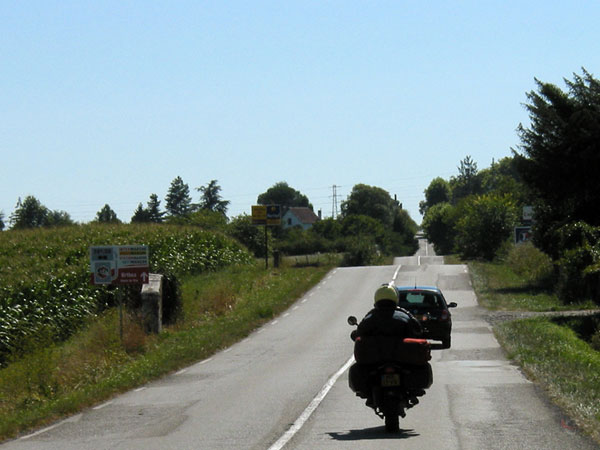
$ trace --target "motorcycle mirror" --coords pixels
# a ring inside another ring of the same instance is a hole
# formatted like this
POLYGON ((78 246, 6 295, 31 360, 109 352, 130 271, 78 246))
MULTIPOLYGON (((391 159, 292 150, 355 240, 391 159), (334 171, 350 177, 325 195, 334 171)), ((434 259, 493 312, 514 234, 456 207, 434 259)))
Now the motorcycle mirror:
POLYGON ((348 324, 352 326, 354 326, 358 324, 357 318, 354 316, 349 316, 347 320, 348 324))

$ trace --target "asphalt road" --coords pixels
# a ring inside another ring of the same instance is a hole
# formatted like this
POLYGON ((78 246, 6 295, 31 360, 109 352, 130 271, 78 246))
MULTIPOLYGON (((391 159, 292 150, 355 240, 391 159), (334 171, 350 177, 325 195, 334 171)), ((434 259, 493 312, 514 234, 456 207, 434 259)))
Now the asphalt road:
POLYGON ((165 378, 120 396, 44 429, 2 445, 0 449, 272 449, 307 449, 336 448, 387 449, 391 447, 411 449, 586 449, 599 448, 575 431, 570 421, 546 401, 544 395, 505 358, 483 316, 485 312, 477 306, 465 266, 446 266, 423 240, 416 256, 396 259, 393 266, 342 268, 334 270, 317 286, 296 302, 288 311, 227 350, 165 378), (402 431, 395 435, 385 435, 382 422, 347 386, 347 368, 352 355, 351 327, 345 322, 348 315, 362 316, 371 308, 373 291, 380 285, 393 279, 398 285, 428 284, 440 286, 448 301, 456 301, 460 306, 453 311, 454 331, 452 349, 433 351, 434 384, 418 406, 410 410, 400 424, 402 431))

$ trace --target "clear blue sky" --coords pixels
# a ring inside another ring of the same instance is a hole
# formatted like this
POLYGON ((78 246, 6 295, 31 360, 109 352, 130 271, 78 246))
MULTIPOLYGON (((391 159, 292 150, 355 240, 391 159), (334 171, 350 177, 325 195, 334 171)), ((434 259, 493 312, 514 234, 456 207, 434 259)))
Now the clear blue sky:
POLYGON ((432 178, 456 176, 458 163, 469 154, 482 170, 520 144, 515 128, 521 122, 527 125, 526 92, 536 89, 534 78, 566 88, 563 81, 584 68, 600 77, 600 2, 594 1, 292 1, 7 1, 0 2, 0 209, 8 220, 19 197, 33 195, 50 209, 67 211, 75 221, 89 222, 106 202, 127 222, 140 202, 145 205, 153 192, 163 201, 172 180, 179 175, 190 187, 194 202, 201 196, 195 189, 217 179, 224 199, 231 201, 229 216, 249 213, 259 194, 281 180, 303 193, 324 216, 332 215, 332 185, 337 185, 338 207, 358 182, 381 187, 399 199, 417 223, 421 221, 417 206, 432 178))

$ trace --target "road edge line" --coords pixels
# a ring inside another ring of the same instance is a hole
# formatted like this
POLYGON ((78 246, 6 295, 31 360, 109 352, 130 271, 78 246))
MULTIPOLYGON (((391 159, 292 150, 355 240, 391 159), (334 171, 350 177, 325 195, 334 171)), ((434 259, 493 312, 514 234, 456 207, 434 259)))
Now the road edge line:
POLYGON ((302 427, 321 403, 337 380, 349 367, 354 361, 354 356, 351 356, 348 360, 327 382, 299 417, 292 425, 274 444, 270 446, 268 450, 281 450, 294 436, 302 427))

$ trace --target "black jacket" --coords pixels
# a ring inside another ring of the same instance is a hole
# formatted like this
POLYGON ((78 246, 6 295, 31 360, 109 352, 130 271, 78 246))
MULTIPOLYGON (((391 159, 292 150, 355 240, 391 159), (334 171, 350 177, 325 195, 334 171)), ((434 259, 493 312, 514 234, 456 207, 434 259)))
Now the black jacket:
POLYGON ((420 324, 414 316, 404 309, 397 307, 375 307, 362 319, 357 329, 352 332, 351 336, 353 340, 360 336, 397 336, 400 338, 418 338, 422 336, 422 329, 420 324))

